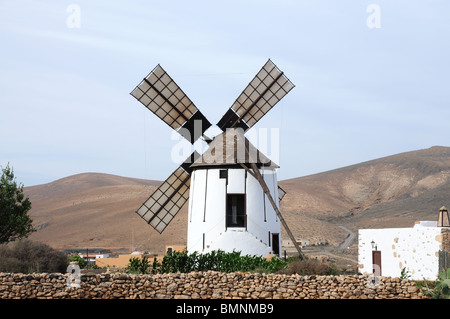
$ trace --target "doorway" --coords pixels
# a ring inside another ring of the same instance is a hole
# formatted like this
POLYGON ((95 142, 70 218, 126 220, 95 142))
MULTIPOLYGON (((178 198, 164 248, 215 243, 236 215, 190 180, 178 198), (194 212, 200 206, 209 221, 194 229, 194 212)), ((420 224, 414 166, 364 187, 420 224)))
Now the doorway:
POLYGON ((272 250, 274 255, 279 256, 280 254, 279 233, 273 233, 272 236, 272 250))
POLYGON ((227 194, 226 220, 226 227, 246 227, 246 208, 245 210, 246 203, 245 198, 245 194, 227 194))
POLYGON ((375 250, 373 251, 372 252, 372 260, 373 270, 373 274, 377 276, 381 276, 381 251, 375 250))

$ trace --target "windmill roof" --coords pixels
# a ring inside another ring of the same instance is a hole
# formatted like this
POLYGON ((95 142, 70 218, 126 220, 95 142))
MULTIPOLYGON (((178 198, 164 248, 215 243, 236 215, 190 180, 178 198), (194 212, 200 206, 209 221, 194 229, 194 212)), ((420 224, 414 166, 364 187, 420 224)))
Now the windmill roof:
POLYGON ((224 166, 244 164, 249 164, 253 163, 260 167, 261 166, 273 168, 279 168, 279 166, 272 161, 255 147, 244 135, 243 129, 237 128, 229 129, 224 132, 216 136, 211 142, 208 149, 196 160, 193 163, 190 167, 195 168, 205 166, 224 166))

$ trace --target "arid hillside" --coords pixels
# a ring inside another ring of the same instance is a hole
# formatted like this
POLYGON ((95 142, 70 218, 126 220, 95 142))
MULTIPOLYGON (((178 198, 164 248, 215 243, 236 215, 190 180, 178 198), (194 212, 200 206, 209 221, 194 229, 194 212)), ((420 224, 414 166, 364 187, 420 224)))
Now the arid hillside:
MULTIPOLYGON (((416 220, 436 220, 440 206, 450 206, 450 148, 436 146, 428 149, 403 153, 318 174, 281 181, 280 185, 288 192, 281 203, 281 209, 296 238, 313 243, 328 243, 336 247, 349 235, 340 225, 356 232, 359 228, 411 227, 416 220)), ((95 173, 86 173, 67 177, 47 184, 23 188, 33 204, 30 214, 38 231, 32 234, 31 239, 41 241, 59 248, 102 248, 140 250, 162 253, 165 244, 182 245, 186 242, 186 231, 187 207, 183 209, 161 235, 148 225, 135 212, 153 191, 160 182, 95 173)))
POLYGON ((342 239, 337 236, 344 231, 337 226, 342 225, 356 232, 362 228, 410 227, 418 220, 437 220, 439 209, 442 205, 450 206, 450 148, 436 146, 427 149, 398 154, 314 175, 282 181, 279 183, 287 192, 281 207, 290 223, 301 238, 320 242, 326 239, 335 245, 342 239))
POLYGON ((60 179, 51 183, 23 188, 32 203, 30 214, 38 231, 31 235, 30 239, 44 242, 58 248, 104 248, 136 250, 156 250, 161 249, 159 243, 166 242, 182 244, 185 240, 185 234, 177 236, 178 229, 185 229, 179 222, 183 223, 183 211, 173 222, 173 228, 162 235, 158 234, 139 217, 135 212, 160 183, 159 181, 143 180, 98 173, 84 173, 60 179))

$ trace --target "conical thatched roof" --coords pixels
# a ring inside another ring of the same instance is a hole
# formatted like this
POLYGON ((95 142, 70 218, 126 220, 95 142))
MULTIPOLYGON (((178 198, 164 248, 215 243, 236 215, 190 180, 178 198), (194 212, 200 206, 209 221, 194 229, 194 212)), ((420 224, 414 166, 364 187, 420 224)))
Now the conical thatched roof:
POLYGON ((259 167, 263 166, 273 168, 279 168, 279 166, 273 162, 266 156, 262 153, 245 137, 242 129, 239 128, 235 129, 229 129, 214 138, 209 147, 190 167, 195 169, 196 168, 204 166, 225 166, 254 163, 259 167))

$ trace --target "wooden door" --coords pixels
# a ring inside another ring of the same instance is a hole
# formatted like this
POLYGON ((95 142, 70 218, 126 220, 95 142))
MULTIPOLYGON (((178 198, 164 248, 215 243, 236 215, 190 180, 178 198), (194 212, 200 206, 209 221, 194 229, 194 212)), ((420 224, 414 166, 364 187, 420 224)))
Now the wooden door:
POLYGON ((372 251, 372 258, 373 270, 373 274, 377 276, 381 276, 381 251, 377 251, 379 250, 375 251, 372 251))

